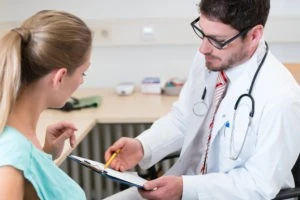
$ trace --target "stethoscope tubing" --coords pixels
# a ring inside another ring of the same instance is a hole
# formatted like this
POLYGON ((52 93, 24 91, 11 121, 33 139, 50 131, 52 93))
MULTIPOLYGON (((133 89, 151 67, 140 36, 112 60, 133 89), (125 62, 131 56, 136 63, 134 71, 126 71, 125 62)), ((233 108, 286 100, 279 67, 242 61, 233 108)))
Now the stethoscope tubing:
MULTIPOLYGON (((239 157, 241 153, 244 146, 247 135, 250 126, 251 126, 253 115, 254 117, 255 109, 255 101, 253 96, 252 95, 252 91, 256 82, 256 81, 258 74, 264 63, 269 51, 269 48, 267 42, 265 42, 266 47, 266 51, 252 79, 248 93, 245 93, 239 96, 234 106, 234 115, 231 132, 230 139, 230 159, 235 160, 239 157), (249 113, 249 121, 248 126, 246 130, 245 136, 244 136, 242 144, 236 156, 233 156, 234 130, 234 124, 236 113, 238 106, 241 101, 241 100, 246 97, 250 98, 251 104, 251 110, 249 113)), ((194 104, 193 111, 193 113, 197 116, 204 116, 206 112, 196 113, 197 107, 201 108, 201 105, 206 107, 208 110, 207 106, 204 101, 207 91, 206 87, 205 87, 201 97, 201 101, 194 104)))

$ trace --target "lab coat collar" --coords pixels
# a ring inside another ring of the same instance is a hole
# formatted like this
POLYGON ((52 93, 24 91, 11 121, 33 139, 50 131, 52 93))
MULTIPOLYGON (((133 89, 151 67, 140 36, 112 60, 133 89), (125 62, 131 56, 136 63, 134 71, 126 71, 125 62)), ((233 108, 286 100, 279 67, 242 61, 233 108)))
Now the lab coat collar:
POLYGON ((235 82, 236 79, 241 75, 243 70, 245 70, 248 72, 248 76, 252 79, 255 73, 260 62, 261 62, 266 50, 266 47, 265 42, 262 38, 259 43, 258 47, 250 59, 243 63, 237 66, 230 68, 227 70, 225 72, 230 82, 235 82))

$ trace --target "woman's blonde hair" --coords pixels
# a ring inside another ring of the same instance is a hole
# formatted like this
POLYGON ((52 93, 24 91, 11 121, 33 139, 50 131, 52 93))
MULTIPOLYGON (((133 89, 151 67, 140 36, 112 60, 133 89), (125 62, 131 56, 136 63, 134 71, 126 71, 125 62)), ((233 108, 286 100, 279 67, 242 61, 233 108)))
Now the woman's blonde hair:
POLYGON ((84 63, 91 48, 92 40, 91 31, 83 21, 77 17, 69 13, 59 11, 45 10, 37 13, 28 19, 18 28, 13 29, 6 34, 0 41, 0 114, 1 118, 0 125, 0 133, 2 132, 12 107, 15 103, 21 88, 33 83, 50 72, 53 69, 62 67, 67 68, 68 73, 72 74, 76 68, 84 63))

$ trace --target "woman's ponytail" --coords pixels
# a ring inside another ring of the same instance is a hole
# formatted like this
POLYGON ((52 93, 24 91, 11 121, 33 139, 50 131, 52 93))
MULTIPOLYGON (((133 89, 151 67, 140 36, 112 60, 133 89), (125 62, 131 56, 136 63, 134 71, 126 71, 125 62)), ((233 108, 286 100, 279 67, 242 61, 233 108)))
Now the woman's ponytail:
POLYGON ((18 32, 11 30, 4 36, 0 40, 0 114, 1 118, 0 123, 0 134, 1 134, 7 122, 8 117, 15 102, 20 88, 21 80, 21 48, 22 38, 18 32))

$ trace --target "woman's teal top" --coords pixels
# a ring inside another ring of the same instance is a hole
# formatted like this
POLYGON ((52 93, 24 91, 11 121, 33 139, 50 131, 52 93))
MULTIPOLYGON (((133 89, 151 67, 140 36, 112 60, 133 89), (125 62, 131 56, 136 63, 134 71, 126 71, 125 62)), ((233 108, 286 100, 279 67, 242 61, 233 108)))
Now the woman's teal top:
POLYGON ((86 199, 84 192, 79 185, 64 172, 60 168, 56 166, 52 159, 52 156, 38 149, 24 136, 17 130, 9 126, 6 126, 3 131, 0 135, 0 166, 11 166, 21 171, 26 179, 32 184, 39 198, 45 200, 66 200, 70 199, 75 200, 79 200, 86 199))

